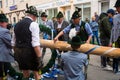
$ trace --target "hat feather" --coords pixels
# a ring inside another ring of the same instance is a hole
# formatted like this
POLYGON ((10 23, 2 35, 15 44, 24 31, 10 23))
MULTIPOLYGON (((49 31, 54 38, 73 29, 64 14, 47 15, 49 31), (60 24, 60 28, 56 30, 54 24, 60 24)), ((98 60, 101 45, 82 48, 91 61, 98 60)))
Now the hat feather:
POLYGON ((72 28, 69 33, 69 38, 71 39, 77 35, 77 32, 75 28, 72 28))
POLYGON ((75 7, 79 13, 81 10, 81 8, 77 7, 75 7))
POLYGON ((28 10, 29 6, 28 8, 28 3, 26 3, 26 7, 28 10))

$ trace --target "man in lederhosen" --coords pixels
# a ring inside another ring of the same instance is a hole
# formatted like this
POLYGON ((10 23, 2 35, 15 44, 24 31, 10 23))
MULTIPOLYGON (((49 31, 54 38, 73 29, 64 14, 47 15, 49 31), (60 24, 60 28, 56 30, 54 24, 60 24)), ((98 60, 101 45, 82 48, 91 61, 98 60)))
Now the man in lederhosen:
POLYGON ((15 53, 15 58, 17 61, 19 65, 20 70, 22 70, 23 74, 23 80, 28 80, 30 75, 30 70, 32 70, 34 74, 35 80, 39 80, 41 77, 38 73, 38 71, 42 66, 41 54, 40 45, 39 28, 38 23, 35 22, 38 16, 36 8, 33 6, 28 7, 28 5, 25 6, 27 6, 27 10, 26 11, 27 15, 24 19, 17 23, 14 29, 14 32, 15 34, 13 38, 12 44, 15 48, 14 47, 15 53))

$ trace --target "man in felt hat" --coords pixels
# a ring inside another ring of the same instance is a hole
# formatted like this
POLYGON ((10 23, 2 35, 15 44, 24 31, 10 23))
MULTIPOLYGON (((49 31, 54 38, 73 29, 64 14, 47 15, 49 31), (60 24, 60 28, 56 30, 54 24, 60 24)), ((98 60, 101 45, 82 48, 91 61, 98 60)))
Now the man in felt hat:
MULTIPOLYGON (((60 32, 68 26, 70 24, 68 22, 64 20, 64 16, 62 12, 60 11, 59 11, 56 17, 57 19, 57 20, 54 25, 55 31, 57 36, 59 33, 60 32)), ((69 34, 67 34, 69 33, 65 34, 59 37, 58 40, 63 41, 68 41, 69 37, 69 34)), ((58 66, 60 62, 60 58, 58 58, 58 66)), ((59 53, 63 52, 59 50, 59 53)))
MULTIPOLYGON (((52 21, 47 19, 48 15, 44 12, 42 12, 41 15, 41 20, 40 25, 43 25, 51 29, 51 33, 53 33, 53 31, 54 27, 52 26, 54 26, 52 21)), ((46 40, 50 39, 53 39, 53 35, 51 35, 51 36, 44 32, 43 35, 43 39, 48 39, 46 40)), ((42 53, 42 57, 43 59, 46 52, 46 48, 43 48, 42 53)))
MULTIPOLYGON (((54 25, 55 31, 56 29, 56 34, 58 34, 60 32, 70 24, 68 22, 64 20, 64 16, 62 12, 59 12, 56 17, 57 19, 57 20, 54 25)), ((68 39, 68 34, 66 34, 64 35, 60 37, 59 36, 59 40, 63 41, 67 41, 68 39)))
POLYGON ((71 46, 72 47, 72 51, 64 52, 66 53, 61 54, 61 61, 62 69, 64 70, 64 74, 65 80, 85 80, 85 76, 83 71, 83 67, 87 67, 88 64, 87 55, 82 53, 76 50, 79 48, 80 48, 82 42, 81 41, 79 36, 75 36, 69 41, 68 42, 71 46))
POLYGON ((11 62, 14 62, 14 58, 11 50, 12 50, 11 40, 12 38, 11 39, 11 34, 8 28, 9 24, 8 23, 8 18, 4 15, 6 14, 1 13, 0 16, 0 43, 1 41, 0 46, 1 46, 0 49, 0 80, 2 80, 6 78, 7 74, 8 74, 15 79, 17 78, 14 76, 18 76, 17 79, 19 78, 20 80, 22 76, 22 73, 16 72, 14 68, 11 66, 11 62))
POLYGON ((27 9, 26 11, 27 15, 26 17, 15 25, 14 32, 15 34, 13 38, 12 43, 13 47, 16 47, 14 48, 15 54, 14 53, 15 57, 15 58, 19 65, 20 70, 22 70, 23 74, 23 80, 29 80, 30 72, 30 70, 32 70, 34 74, 35 80, 38 80, 42 77, 38 74, 39 68, 40 70, 43 64, 42 65, 41 55, 40 44, 39 40, 40 42, 39 32, 40 34, 38 23, 35 22, 38 16, 38 14, 36 8, 33 6, 28 7, 28 5, 26 5, 27 9))
MULTIPOLYGON (((44 12, 42 12, 41 15, 41 20, 40 25, 42 25, 46 26, 46 27, 51 29, 51 34, 52 32, 53 28, 54 29, 53 25, 54 27, 53 22, 54 21, 50 20, 47 19, 48 15, 44 12)), ((43 34, 43 39, 53 39, 53 38, 52 34, 51 36, 46 33, 43 34)))
MULTIPOLYGON (((120 0, 117 0, 114 7, 115 7, 118 13, 118 14, 114 16, 113 21, 113 25, 114 25, 111 32, 110 45, 111 47, 113 42, 114 44, 115 42, 115 47, 120 48, 120 0)), ((115 64, 113 64, 114 66, 114 71, 115 73, 119 72, 118 63, 119 65, 119 58, 116 58, 115 60, 114 58, 115 64)))
POLYGON ((52 21, 47 19, 48 15, 44 12, 42 12, 41 15, 41 19, 42 21, 39 23, 45 25, 45 26, 50 28, 51 29, 55 28, 53 26, 53 22, 52 21))
POLYGON ((89 24, 82 21, 80 17, 81 17, 79 13, 79 11, 75 11, 72 16, 72 24, 63 29, 54 39, 54 41, 57 41, 59 37, 65 34, 69 33, 69 38, 71 38, 71 36, 78 35, 79 35, 82 41, 83 42, 90 43, 90 41, 92 37, 93 34, 89 24))
POLYGON ((14 58, 11 56, 12 54, 11 55, 12 51, 11 40, 11 36, 9 30, 7 28, 8 22, 8 18, 4 15, 6 14, 0 14, 0 80, 3 80, 3 76, 4 78, 7 74, 7 72, 10 66, 10 62, 14 62, 14 58))

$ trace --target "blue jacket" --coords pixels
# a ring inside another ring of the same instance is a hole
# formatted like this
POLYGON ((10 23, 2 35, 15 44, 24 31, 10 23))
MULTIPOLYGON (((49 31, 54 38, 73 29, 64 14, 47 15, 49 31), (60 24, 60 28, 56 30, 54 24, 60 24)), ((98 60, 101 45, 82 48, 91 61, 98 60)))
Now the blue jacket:
POLYGON ((65 76, 65 80, 85 80, 85 76, 83 71, 83 67, 88 65, 87 55, 76 51, 69 51, 67 52, 62 54, 61 56, 62 62, 61 62, 64 72, 65 76))
POLYGON ((11 36, 9 30, 8 30, 4 28, 0 27, 0 62, 13 62, 14 60, 13 55, 12 57, 12 53, 11 40, 11 36))
POLYGON ((95 21, 91 21, 90 24, 92 31, 98 31, 98 23, 95 21))

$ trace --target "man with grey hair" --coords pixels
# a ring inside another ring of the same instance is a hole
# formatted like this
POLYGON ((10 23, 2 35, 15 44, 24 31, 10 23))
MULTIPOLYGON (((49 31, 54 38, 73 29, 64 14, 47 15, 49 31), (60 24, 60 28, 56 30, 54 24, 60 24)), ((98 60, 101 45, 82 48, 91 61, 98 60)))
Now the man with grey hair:
POLYGON ((30 70, 32 70, 34 74, 35 80, 39 80, 41 77, 38 72, 39 70, 40 68, 41 70, 42 65, 41 54, 42 56, 40 48, 40 44, 39 40, 40 42, 39 31, 40 33, 38 23, 35 22, 38 16, 36 8, 33 6, 28 7, 28 4, 27 7, 27 12, 26 10, 27 15, 26 17, 15 25, 14 32, 15 34, 12 40, 12 44, 15 48, 14 47, 15 54, 15 58, 19 65, 20 70, 22 70, 23 74, 23 79, 21 80, 29 80, 30 72, 30 70))

